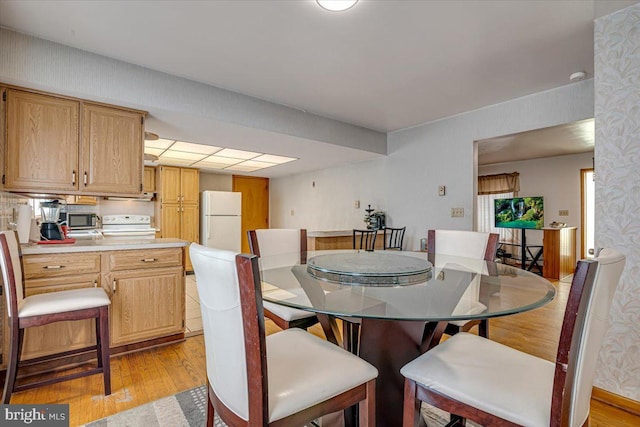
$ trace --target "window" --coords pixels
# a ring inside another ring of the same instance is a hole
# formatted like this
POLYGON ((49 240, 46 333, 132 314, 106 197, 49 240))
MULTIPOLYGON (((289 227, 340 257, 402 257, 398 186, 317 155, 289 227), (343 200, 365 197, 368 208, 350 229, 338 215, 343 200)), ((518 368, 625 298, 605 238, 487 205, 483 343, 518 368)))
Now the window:
POLYGON ((510 243, 518 243, 519 239, 517 233, 510 229, 496 228, 494 225, 494 200, 498 198, 508 198, 517 196, 519 189, 519 172, 490 175, 478 176, 477 219, 477 230, 481 232, 490 232, 499 234, 499 241, 510 243))

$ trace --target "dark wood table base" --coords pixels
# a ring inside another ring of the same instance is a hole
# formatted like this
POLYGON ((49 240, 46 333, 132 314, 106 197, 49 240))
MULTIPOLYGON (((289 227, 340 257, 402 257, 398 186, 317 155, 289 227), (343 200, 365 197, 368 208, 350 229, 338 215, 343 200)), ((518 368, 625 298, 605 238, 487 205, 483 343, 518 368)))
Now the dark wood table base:
POLYGON ((399 372, 402 367, 438 343, 448 322, 396 321, 364 318, 360 328, 360 337, 359 356, 376 367, 379 373, 376 383, 376 427, 395 427, 402 426, 404 378, 399 372))

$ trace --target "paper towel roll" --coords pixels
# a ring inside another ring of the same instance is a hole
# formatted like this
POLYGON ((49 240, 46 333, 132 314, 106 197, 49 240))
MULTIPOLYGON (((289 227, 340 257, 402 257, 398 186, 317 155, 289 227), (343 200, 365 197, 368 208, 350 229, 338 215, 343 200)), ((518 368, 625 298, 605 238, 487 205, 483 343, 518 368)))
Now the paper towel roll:
POLYGON ((20 243, 29 243, 29 238, 31 225, 32 213, 32 207, 29 205, 20 205, 18 209, 17 228, 18 236, 20 243))

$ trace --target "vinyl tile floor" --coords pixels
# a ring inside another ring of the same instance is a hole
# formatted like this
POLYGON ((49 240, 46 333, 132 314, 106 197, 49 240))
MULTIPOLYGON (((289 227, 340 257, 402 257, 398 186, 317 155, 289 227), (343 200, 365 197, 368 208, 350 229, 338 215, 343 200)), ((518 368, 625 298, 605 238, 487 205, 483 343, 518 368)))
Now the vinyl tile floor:
POLYGON ((185 333, 186 337, 202 334, 202 320, 200 308, 198 292, 196 284, 195 275, 189 273, 186 277, 186 297, 185 295, 186 321, 185 325, 186 327, 185 333))

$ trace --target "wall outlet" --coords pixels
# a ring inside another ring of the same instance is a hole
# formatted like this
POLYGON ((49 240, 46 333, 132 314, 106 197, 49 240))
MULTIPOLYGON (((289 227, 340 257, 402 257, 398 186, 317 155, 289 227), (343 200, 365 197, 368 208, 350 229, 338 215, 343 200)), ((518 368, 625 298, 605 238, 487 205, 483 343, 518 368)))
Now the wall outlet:
POLYGON ((441 196, 445 196, 446 191, 446 187, 443 185, 442 185, 438 187, 438 195, 441 196))
POLYGON ((569 216, 569 210, 559 210, 559 216, 569 216))
POLYGON ((451 217, 464 217, 464 208, 451 208, 451 217))
POLYGON ((359 200, 355 200, 354 207, 357 209, 361 208, 360 207, 360 202, 359 200))

